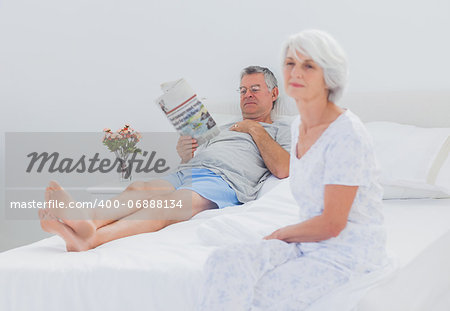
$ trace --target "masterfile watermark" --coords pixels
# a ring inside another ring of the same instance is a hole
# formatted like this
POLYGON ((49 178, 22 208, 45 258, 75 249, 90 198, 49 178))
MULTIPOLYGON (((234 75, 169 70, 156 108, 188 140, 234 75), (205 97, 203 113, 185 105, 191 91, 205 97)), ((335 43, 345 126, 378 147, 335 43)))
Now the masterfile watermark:
MULTIPOLYGON (((114 160, 107 158, 102 159, 99 153, 96 153, 92 156, 83 155, 78 159, 74 159, 65 157, 60 160, 60 154, 57 152, 44 152, 40 153, 36 152, 32 152, 26 156, 31 159, 26 169, 26 173, 31 173, 37 163, 37 166, 34 172, 41 173, 46 167, 48 172, 52 173, 56 172, 63 173, 70 173, 74 172, 79 173, 96 173, 94 172, 108 173, 115 170, 119 173, 121 170, 121 160, 117 158, 114 160)), ((128 172, 130 175, 133 171, 133 167, 136 173, 148 173, 152 172, 159 173, 165 173, 170 169, 165 158, 156 158, 156 151, 149 152, 145 151, 142 154, 147 160, 137 159, 137 153, 133 153, 131 158, 126 162, 127 166, 131 168, 128 172)))
MULTIPOLYGON (((184 206, 186 202, 161 202, 149 200, 140 202, 129 201, 121 201, 121 206, 117 206, 117 202, 111 199, 119 194, 134 182, 160 180, 177 169, 181 160, 175 149, 180 135, 174 132, 170 133, 159 132, 153 133, 141 132, 142 137, 139 142, 139 152, 131 152, 125 157, 120 158, 102 143, 104 136, 103 132, 91 133, 38 133, 6 132, 5 137, 5 199, 4 210, 6 219, 38 219, 37 209, 44 208, 79 210, 100 208, 113 210, 121 208, 152 209, 166 209, 175 210, 177 203, 184 206), (48 187, 51 180, 57 181, 71 196, 71 200, 66 202, 64 206, 57 200, 51 200, 59 197, 55 192, 52 199, 48 198, 48 187), (124 181, 123 167, 127 167, 124 181)), ((155 217, 150 214, 141 217, 155 217)), ((79 214, 74 214, 73 219, 77 218, 79 214)))

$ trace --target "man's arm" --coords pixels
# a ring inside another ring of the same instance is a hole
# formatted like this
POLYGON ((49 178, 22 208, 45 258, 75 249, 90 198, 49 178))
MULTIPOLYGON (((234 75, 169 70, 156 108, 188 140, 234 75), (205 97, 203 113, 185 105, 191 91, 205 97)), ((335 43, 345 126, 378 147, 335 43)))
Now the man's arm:
POLYGON ((255 142, 265 163, 266 166, 273 175, 279 178, 285 178, 289 176, 289 168, 290 154, 277 143, 268 133, 261 124, 252 120, 244 120, 239 122, 238 122, 230 128, 230 130, 242 132, 250 134, 255 142))

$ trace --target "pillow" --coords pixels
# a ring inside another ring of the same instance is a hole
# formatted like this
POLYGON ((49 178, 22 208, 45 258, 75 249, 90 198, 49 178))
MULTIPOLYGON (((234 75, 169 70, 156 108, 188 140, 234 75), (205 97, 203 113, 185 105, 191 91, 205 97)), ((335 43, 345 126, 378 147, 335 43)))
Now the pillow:
POLYGON ((423 128, 390 122, 368 122, 366 126, 374 141, 374 149, 381 168, 380 182, 385 188, 385 198, 422 198, 429 197, 434 198, 450 196, 450 128, 423 128))
POLYGON ((285 179, 280 179, 275 176, 271 174, 267 178, 264 182, 263 186, 262 186, 257 195, 256 199, 258 199, 260 198, 271 190, 280 183, 280 182, 285 179))
POLYGON ((214 120, 218 126, 221 126, 225 124, 237 121, 242 119, 242 117, 238 115, 229 114, 217 113, 211 113, 212 116, 214 120))
POLYGON ((441 198, 450 198, 450 196, 441 191, 425 190, 411 188, 407 187, 397 186, 391 186, 383 185, 383 189, 384 191, 383 195, 383 199, 387 200, 388 199, 413 199, 434 198, 432 199, 441 198))
MULTIPOLYGON (((202 101, 215 121, 220 126, 229 123, 237 121, 242 119, 242 116, 238 98, 227 100, 201 98, 202 101)), ((293 121, 298 114, 298 112, 295 101, 288 97, 280 95, 277 103, 271 113, 272 120, 277 121, 282 121, 289 124, 293 121)))
MULTIPOLYGON (((240 115, 231 114, 217 113, 211 113, 212 116, 216 123, 220 126, 225 124, 242 120, 242 116, 240 115)), ((296 116, 286 115, 273 115, 271 120, 277 121, 281 121, 289 124, 294 120, 296 116)))

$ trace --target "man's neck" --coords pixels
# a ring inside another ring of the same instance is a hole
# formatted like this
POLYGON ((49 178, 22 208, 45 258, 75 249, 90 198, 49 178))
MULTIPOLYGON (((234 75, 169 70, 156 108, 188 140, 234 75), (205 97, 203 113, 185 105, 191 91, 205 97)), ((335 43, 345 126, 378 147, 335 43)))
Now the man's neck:
POLYGON ((257 117, 253 118, 249 117, 244 117, 243 115, 243 120, 252 120, 258 122, 269 123, 269 124, 273 123, 272 119, 271 118, 270 114, 266 116, 257 117))

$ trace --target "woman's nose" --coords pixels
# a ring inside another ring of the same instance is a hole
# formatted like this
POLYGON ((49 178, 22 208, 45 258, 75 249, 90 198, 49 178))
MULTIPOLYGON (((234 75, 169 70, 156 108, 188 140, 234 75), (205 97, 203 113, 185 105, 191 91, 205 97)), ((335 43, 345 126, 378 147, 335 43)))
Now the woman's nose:
POLYGON ((302 76, 302 71, 300 67, 301 66, 296 66, 292 69, 291 74, 291 76, 296 77, 297 77, 297 78, 302 76))

